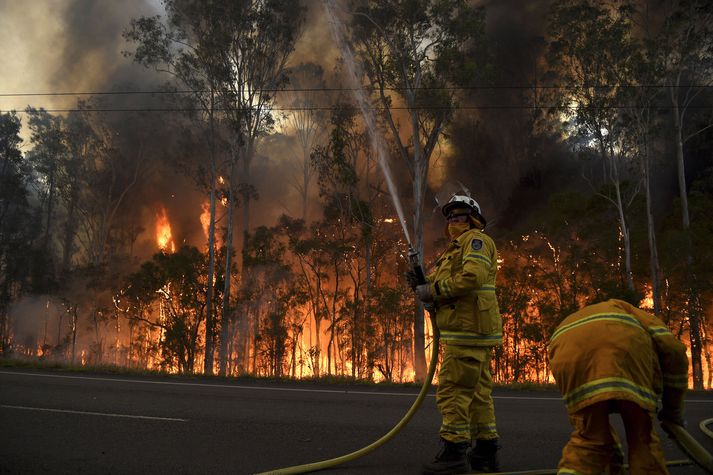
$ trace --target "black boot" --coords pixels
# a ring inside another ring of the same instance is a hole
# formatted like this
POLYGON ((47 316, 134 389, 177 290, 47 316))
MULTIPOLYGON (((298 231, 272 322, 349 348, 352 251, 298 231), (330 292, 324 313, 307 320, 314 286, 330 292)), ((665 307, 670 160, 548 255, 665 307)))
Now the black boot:
POLYGON ((498 439, 477 439, 476 444, 472 451, 469 454, 469 460, 472 470, 478 473, 492 473, 500 471, 499 463, 497 455, 497 452, 500 447, 498 444, 498 439))
POLYGON ((441 439, 443 445, 442 448, 436 456, 433 462, 424 465, 422 475, 440 475, 463 474, 468 472, 468 459, 466 454, 470 444, 467 442, 461 442, 457 443, 451 442, 441 439))

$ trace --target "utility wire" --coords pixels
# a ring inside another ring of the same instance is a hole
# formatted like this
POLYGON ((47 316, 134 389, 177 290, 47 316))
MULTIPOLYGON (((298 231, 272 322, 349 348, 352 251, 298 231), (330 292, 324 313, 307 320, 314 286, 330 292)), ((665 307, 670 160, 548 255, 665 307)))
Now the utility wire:
MULTIPOLYGON (((452 91, 487 90, 565 90, 579 88, 600 88, 604 89, 619 88, 651 89, 656 88, 713 88, 713 84, 676 85, 668 84, 584 84, 562 85, 488 85, 466 86, 424 87, 415 88, 415 90, 452 91)), ((190 94, 207 93, 207 90, 156 90, 152 91, 98 91, 90 92, 86 91, 72 92, 16 92, 0 93, 0 97, 54 96, 91 96, 114 95, 148 95, 171 94, 190 94)), ((350 92, 358 88, 337 87, 331 88, 325 87, 317 88, 294 88, 272 89, 262 89, 263 92, 350 92)), ((384 90, 393 91, 407 90, 407 88, 388 87, 384 90)))
MULTIPOLYGON (((623 105, 601 106, 585 106, 527 105, 485 105, 442 107, 419 106, 412 108, 400 106, 390 107, 389 110, 430 110, 434 111, 443 110, 529 110, 552 109, 576 111, 581 110, 637 110, 647 108, 642 106, 627 106, 623 105)), ((111 108, 81 109, 77 108, 53 109, 40 108, 43 111, 49 113, 92 112, 128 112, 167 113, 173 113, 204 112, 204 108, 111 108)), ((335 106, 325 106, 323 107, 265 107, 262 112, 276 111, 281 112, 312 111, 333 111, 339 108, 335 106)), ((213 112, 258 111, 254 108, 214 108, 213 112)), ((23 110, 0 109, 0 113, 30 114, 30 112, 23 110)), ((713 105, 709 106, 688 106, 688 110, 713 110, 713 105)), ((672 106, 658 106, 656 107, 648 107, 652 110, 672 110, 672 106)), ((374 107, 373 110, 382 111, 384 107, 374 107)))

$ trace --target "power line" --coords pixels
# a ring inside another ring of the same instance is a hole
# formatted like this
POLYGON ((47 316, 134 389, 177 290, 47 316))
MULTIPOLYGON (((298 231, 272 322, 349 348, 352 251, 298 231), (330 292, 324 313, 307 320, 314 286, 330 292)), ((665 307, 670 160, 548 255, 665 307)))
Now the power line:
MULTIPOLYGON (((590 84, 555 85, 488 85, 466 86, 420 87, 412 90, 435 91, 508 90, 565 90, 579 88, 584 89, 591 88, 600 89, 623 88, 648 89, 663 88, 713 88, 713 84, 676 85, 671 84, 590 84)), ((164 95, 208 93, 208 90, 153 90, 151 91, 106 91, 50 92, 16 92, 0 93, 0 97, 62 96, 148 95, 164 95)), ((284 92, 352 92, 360 89, 356 88, 337 87, 331 88, 325 87, 317 88, 295 88, 273 89, 264 89, 260 91, 277 93, 284 92)), ((406 88, 389 87, 384 90, 393 91, 408 90, 406 88)))
MULTIPOLYGON (((421 106, 412 109, 408 107, 390 107, 389 110, 430 110, 434 111, 459 110, 531 110, 548 109, 569 110, 573 111, 582 110, 641 110, 647 107, 639 106, 613 105, 609 106, 587 106, 583 107, 571 106, 543 105, 485 105, 442 107, 421 106)), ((107 108, 85 109, 74 108, 56 109, 41 109, 45 112, 52 113, 91 112, 128 112, 169 113, 205 112, 204 108, 107 108)), ((325 106, 323 107, 265 107, 262 112, 276 111, 283 112, 310 111, 332 111, 340 109, 336 106, 325 106)), ((215 108, 213 112, 234 112, 257 111, 257 109, 245 108, 215 108)), ((713 110, 713 106, 688 106, 688 110, 713 110)), ((30 114, 25 110, 4 110, 0 109, 0 113, 30 114)), ((651 110, 672 110, 672 106, 651 106, 651 110)), ((374 107, 373 110, 380 111, 386 110, 382 107, 374 107)))

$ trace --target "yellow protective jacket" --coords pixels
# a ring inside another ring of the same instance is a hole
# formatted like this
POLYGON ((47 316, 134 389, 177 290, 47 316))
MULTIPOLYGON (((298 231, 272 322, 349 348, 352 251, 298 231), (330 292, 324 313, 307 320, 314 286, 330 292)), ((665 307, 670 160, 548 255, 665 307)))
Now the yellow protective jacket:
POLYGON ((575 412, 599 401, 615 399, 632 401, 646 410, 655 411, 658 397, 664 386, 685 390, 688 382, 688 362, 685 345, 678 341, 661 320, 623 301, 612 299, 607 301, 585 307, 565 318, 553 333, 549 345, 549 356, 551 369, 569 412, 575 412))
POLYGON ((428 276, 433 291, 436 314, 441 340, 447 343, 468 346, 494 346, 502 344, 502 321, 496 297, 497 250, 491 238, 478 229, 470 229, 451 242, 445 251, 437 261, 428 276))

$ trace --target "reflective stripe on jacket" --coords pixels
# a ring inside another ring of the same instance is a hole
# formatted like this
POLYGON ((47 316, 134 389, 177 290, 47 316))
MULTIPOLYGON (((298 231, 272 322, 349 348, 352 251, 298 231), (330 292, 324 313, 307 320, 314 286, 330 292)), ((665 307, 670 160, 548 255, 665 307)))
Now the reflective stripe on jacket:
POLYGON ((565 318, 553 333, 549 345, 550 365, 569 412, 574 412, 602 400, 617 399, 629 400, 650 411, 655 411, 658 397, 664 386, 686 389, 688 380, 688 362, 685 345, 678 341, 661 320, 623 301, 613 299, 586 307, 565 318))
POLYGON ((451 242, 446 250, 437 261, 428 278, 431 283, 435 301, 437 321, 441 334, 441 340, 447 343, 468 346, 494 346, 502 344, 502 321, 496 297, 497 250, 491 238, 478 229, 470 229, 451 242))

